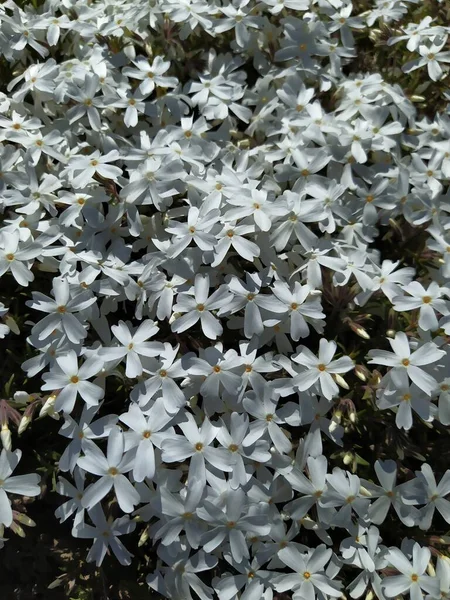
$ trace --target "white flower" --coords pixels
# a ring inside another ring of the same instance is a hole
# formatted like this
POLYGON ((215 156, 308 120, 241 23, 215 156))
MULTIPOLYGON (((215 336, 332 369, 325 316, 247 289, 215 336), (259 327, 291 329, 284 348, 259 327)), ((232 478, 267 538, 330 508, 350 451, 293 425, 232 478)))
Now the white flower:
POLYGON ((415 543, 412 550, 412 564, 405 555, 397 548, 390 548, 387 557, 387 561, 401 574, 384 578, 382 582, 382 589, 386 596, 392 597, 408 592, 414 600, 420 600, 423 596, 422 589, 436 597, 439 593, 439 584, 437 580, 425 574, 431 555, 430 550, 415 543))
POLYGON ((369 515, 371 522, 380 525, 384 522, 391 506, 393 507, 402 523, 410 527, 415 524, 415 520, 418 516, 418 511, 411 505, 415 502, 410 502, 408 498, 408 492, 411 488, 410 482, 405 482, 404 484, 396 485, 397 473, 397 466, 395 461, 389 460, 382 461, 378 459, 375 463, 374 468, 381 486, 376 485, 370 481, 362 480, 364 486, 370 493, 370 497, 377 499, 369 506, 369 515))
POLYGON ((278 556, 285 565, 290 568, 293 572, 289 574, 280 576, 275 584, 276 590, 282 592, 288 590, 294 590, 293 598, 297 599, 306 597, 314 599, 317 593, 321 593, 333 597, 339 597, 341 594, 341 584, 326 576, 325 567, 330 560, 332 555, 332 550, 324 545, 319 545, 315 550, 305 554, 300 553, 297 549, 291 546, 283 548, 278 552, 278 556))
POLYGON ((156 56, 152 64, 151 64, 143 57, 138 57, 132 61, 136 68, 131 68, 127 67, 123 69, 123 74, 135 79, 141 80, 142 82, 139 86, 139 91, 143 94, 150 94, 156 86, 167 88, 176 86, 178 82, 176 78, 164 76, 164 74, 170 69, 170 61, 164 61, 161 56, 156 56))
POLYGON ((176 333, 180 333, 190 328, 200 320, 203 332, 209 339, 215 339, 222 333, 223 329, 220 323, 211 311, 220 308, 226 304, 229 294, 225 286, 221 287, 210 296, 209 295, 210 280, 208 275, 196 274, 194 285, 189 291, 179 294, 177 303, 174 307, 174 311, 180 313, 186 313, 176 319, 172 324, 172 330, 176 333))
POLYGON ((31 497, 39 495, 42 492, 39 486, 40 476, 36 474, 31 474, 15 476, 11 476, 13 472, 16 468, 22 456, 22 452, 18 449, 13 452, 3 449, 0 455, 0 524, 5 525, 8 527, 13 523, 13 514, 9 498, 8 493, 31 497))
POLYGON ((345 373, 354 368, 354 364, 350 357, 346 356, 333 360, 337 347, 336 343, 332 341, 329 342, 322 337, 319 346, 319 353, 317 358, 306 346, 299 346, 297 349, 298 354, 291 358, 297 363, 307 368, 295 376, 293 383, 301 392, 310 389, 317 381, 323 395, 329 400, 339 393, 339 389, 332 375, 336 374, 345 373))
POLYGON ((390 352, 381 350, 371 350, 368 355, 370 359, 368 364, 377 364, 392 367, 389 373, 389 377, 397 387, 408 387, 408 377, 423 391, 428 395, 438 386, 436 380, 422 369, 419 367, 431 364, 436 362, 446 354, 443 350, 439 350, 433 342, 427 342, 411 353, 410 346, 406 334, 402 332, 397 332, 394 339, 387 338, 394 352, 390 352))
POLYGON ((79 393, 88 406, 93 406, 97 405, 104 395, 104 390, 98 386, 88 381, 92 377, 98 374, 102 368, 104 363, 102 359, 98 357, 92 357, 84 362, 80 368, 78 365, 78 360, 75 351, 69 351, 67 354, 58 356, 56 359, 57 366, 49 373, 42 375, 45 383, 40 389, 58 391, 59 390, 54 409, 58 411, 62 410, 66 413, 71 413, 75 404, 76 398, 79 393))
POLYGON ((117 177, 121 175, 123 170, 118 167, 107 163, 118 160, 120 156, 118 150, 113 150, 102 156, 98 150, 87 156, 74 156, 70 161, 67 168, 72 173, 79 172, 77 176, 73 176, 72 183, 75 188, 82 188, 91 182, 94 175, 97 174, 101 177, 106 179, 117 180, 117 177))
POLYGON ((33 333, 37 335, 40 341, 48 339, 54 330, 57 329, 63 332, 71 342, 78 343, 88 335, 83 325, 74 313, 79 312, 87 308, 96 302, 96 297, 87 291, 74 294, 71 299, 70 287, 68 281, 62 278, 53 278, 53 292, 55 300, 39 292, 33 292, 33 301, 26 304, 34 309, 45 312, 49 314, 37 323, 33 328, 33 333))
POLYGON ((211 445, 218 433, 219 428, 211 423, 209 419, 205 417, 199 429, 193 416, 187 412, 185 421, 178 424, 184 435, 168 435, 162 443, 162 462, 182 462, 190 457, 188 482, 195 482, 203 487, 206 483, 206 466, 205 461, 221 471, 232 472, 235 459, 223 448, 216 448, 211 445))
POLYGON ((419 309, 419 316, 418 325, 425 331, 433 331, 437 330, 439 326, 436 312, 442 315, 447 316, 450 312, 450 302, 442 298, 443 295, 448 295, 448 290, 442 288, 435 282, 431 282, 426 290, 418 281, 414 281, 403 287, 403 290, 411 295, 408 296, 395 296, 393 299, 393 308, 397 311, 406 311, 419 309))
POLYGON ((443 71, 439 63, 443 62, 446 63, 450 62, 450 52, 441 52, 447 41, 447 35, 436 39, 431 45, 421 44, 418 49, 421 57, 420 59, 415 59, 403 65, 402 70, 407 73, 426 65, 430 77, 433 81, 437 81, 443 77, 443 71))
POLYGON ((131 564, 132 555, 117 537, 133 532, 137 524, 126 515, 114 520, 107 520, 101 507, 97 505, 88 511, 89 517, 94 525, 83 523, 77 523, 72 530, 73 537, 88 539, 92 538, 94 542, 87 556, 87 562, 94 561, 98 567, 101 565, 108 550, 110 548, 120 563, 124 565, 131 564))
POLYGON ((27 287, 31 281, 34 281, 34 275, 30 269, 35 258, 42 252, 42 248, 38 242, 20 244, 20 238, 18 231, 1 235, 0 248, 0 276, 9 271, 10 271, 17 283, 23 287, 27 287))
POLYGON ((229 541, 231 554, 234 560, 239 563, 245 558, 249 558, 249 552, 244 533, 265 535, 269 533, 271 526, 264 511, 258 510, 249 515, 246 506, 247 502, 245 492, 241 489, 228 491, 226 506, 222 509, 206 499, 202 507, 197 510, 197 514, 213 528, 202 537, 204 552, 211 552, 226 540, 229 541))
POLYGON ((121 345, 101 348, 99 355, 103 360, 108 361, 126 358, 126 377, 133 378, 140 376, 143 371, 140 356, 149 357, 154 357, 159 355, 165 347, 159 342, 146 342, 160 330, 153 320, 144 320, 133 334, 130 330, 130 328, 125 322, 120 321, 118 325, 110 327, 113 333, 121 345))
POLYGON ((220 210, 213 210, 205 213, 196 207, 190 207, 187 218, 187 223, 170 222, 165 230, 169 233, 174 234, 174 237, 169 254, 172 259, 177 256, 193 241, 201 249, 205 251, 214 249, 216 238, 212 234, 208 233, 216 222, 220 214, 220 210))
MULTIPOLYGON (((419 527, 424 530, 428 530, 431 526, 435 510, 439 512, 447 523, 450 523, 450 501, 444 498, 450 494, 450 469, 445 472, 439 484, 437 484, 435 476, 431 467, 426 463, 421 466, 421 471, 416 471, 418 490, 418 499, 420 503, 425 505, 420 512, 419 527)), ((413 492, 413 497, 417 497, 413 492)))
POLYGON ((164 521, 153 528, 153 536, 155 540, 161 539, 161 543, 166 546, 170 546, 174 540, 178 540, 180 533, 184 530, 186 537, 191 548, 197 549, 199 547, 201 538, 203 531, 199 520, 196 514, 196 510, 200 503, 204 494, 204 489, 202 485, 197 485, 194 480, 182 496, 183 490, 181 490, 180 495, 175 496, 165 487, 161 487, 161 511, 164 516, 164 521))
POLYGON ((124 453, 124 435, 121 429, 116 427, 111 430, 108 439, 107 452, 106 456, 95 444, 90 444, 84 448, 85 455, 77 460, 77 465, 85 471, 100 477, 97 481, 89 486, 86 490, 82 500, 82 506, 88 509, 92 509, 114 488, 115 493, 120 507, 124 512, 131 512, 139 501, 138 493, 124 474, 132 469, 134 457, 129 453, 124 453))
POLYGON ((152 479, 155 474, 155 461, 154 446, 160 448, 163 441, 166 438, 168 430, 166 427, 173 417, 165 412, 164 399, 158 398, 145 415, 136 404, 131 405, 127 413, 123 414, 118 418, 130 428, 125 434, 125 450, 135 449, 135 457, 133 469, 133 476, 136 481, 140 482, 147 478, 152 479))

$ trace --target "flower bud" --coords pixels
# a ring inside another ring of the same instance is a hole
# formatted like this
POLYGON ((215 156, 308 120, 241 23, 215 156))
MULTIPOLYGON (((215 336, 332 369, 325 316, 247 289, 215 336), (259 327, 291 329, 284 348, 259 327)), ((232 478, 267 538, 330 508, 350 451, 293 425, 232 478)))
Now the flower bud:
POLYGON ((20 330, 16 322, 13 317, 9 314, 7 314, 4 319, 5 323, 14 334, 18 335, 20 334, 20 330))
POLYGON ((138 543, 138 547, 140 547, 146 543, 148 541, 149 537, 149 531, 147 526, 143 531, 139 539, 138 543))
POLYGON ((21 420, 18 427, 18 434, 21 435, 27 428, 31 421, 32 420, 30 416, 26 415, 24 415, 21 420))
POLYGON ((33 396, 24 391, 16 391, 13 397, 15 402, 23 406, 25 406, 31 401, 34 399, 33 396))
POLYGON ((367 369, 362 365, 356 365, 355 368, 355 373, 356 375, 361 381, 366 382, 367 380, 367 369))
POLYGON ((368 340, 370 339, 370 335, 367 332, 362 326, 349 319, 348 319, 347 323, 352 331, 362 338, 368 340))
POLYGON ((40 417, 42 417, 54 412, 54 406, 57 396, 57 394, 53 394, 48 397, 40 411, 39 416, 40 417))
POLYGON ((333 375, 335 380, 337 384, 345 389, 349 390, 349 386, 345 380, 342 376, 336 373, 334 374, 333 375))
POLYGON ((9 451, 12 449, 11 437, 11 433, 7 424, 4 424, 1 429, 0 436, 0 438, 2 442, 4 448, 9 451))
POLYGON ((353 460, 353 455, 351 452, 347 452, 343 457, 343 461, 344 465, 348 466, 353 460))
MULTIPOLYGON (((14 521, 13 522, 10 526, 10 528, 14 533, 20 537, 25 538, 26 536, 25 532, 23 529, 19 524, 14 521)), ((14 518, 17 518, 17 512, 14 516, 14 518)))
POLYGON ((25 514, 20 512, 16 512, 15 515, 15 519, 16 521, 29 527, 35 527, 36 523, 29 517, 25 514))
POLYGON ((123 51, 126 57, 130 60, 134 60, 136 57, 136 52, 133 44, 127 44, 123 49, 123 51))
POLYGON ((343 414, 341 410, 339 409, 338 409, 334 412, 333 417, 333 421, 335 421, 338 425, 341 422, 343 414))

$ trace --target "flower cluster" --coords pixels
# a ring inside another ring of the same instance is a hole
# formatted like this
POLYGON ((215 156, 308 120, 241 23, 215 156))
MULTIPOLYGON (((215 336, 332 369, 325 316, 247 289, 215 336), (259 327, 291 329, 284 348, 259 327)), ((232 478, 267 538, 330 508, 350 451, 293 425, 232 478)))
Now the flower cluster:
POLYGON ((0 524, 7 529, 15 524, 9 494, 40 495, 38 475, 11 476, 22 454, 12 448, 11 421, 22 435, 36 417, 58 420, 61 446, 57 491, 63 499, 55 518, 71 522, 73 537, 93 540, 86 560, 101 564, 108 553, 129 566, 136 528, 155 546, 157 568, 146 577, 150 588, 171 599, 272 600, 276 592, 291 591, 293 600, 310 600, 374 594, 381 600, 409 593, 414 600, 450 597, 450 562, 442 548, 450 520, 450 471, 410 447, 433 433, 441 446, 450 426, 450 141, 450 121, 446 113, 425 117, 416 109, 411 93, 380 73, 355 70, 361 39, 392 34, 384 45, 421 55, 403 65, 403 78, 424 76, 435 82, 447 76, 449 28, 428 18, 403 26, 414 1, 376 0, 362 13, 348 0, 100 1, 47 0, 29 5, 8 0, 0 7, 0 73, 8 79, 0 92, 0 272, 2 288, 0 339, 22 339, 21 382, 10 400, 1 400, 0 524), (414 456, 414 468, 404 466, 405 456, 414 456))

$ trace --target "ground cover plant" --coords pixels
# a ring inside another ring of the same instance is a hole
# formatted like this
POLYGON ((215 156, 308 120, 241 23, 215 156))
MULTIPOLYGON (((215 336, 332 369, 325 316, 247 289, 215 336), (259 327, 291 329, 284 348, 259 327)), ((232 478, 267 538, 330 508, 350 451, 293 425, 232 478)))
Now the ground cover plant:
POLYGON ((0 421, 0 594, 7 600, 50 599, 303 600, 404 598, 434 600, 450 597, 450 232, 449 5, 444 1, 348 0, 117 0, 7 1, 0 6, 0 421))

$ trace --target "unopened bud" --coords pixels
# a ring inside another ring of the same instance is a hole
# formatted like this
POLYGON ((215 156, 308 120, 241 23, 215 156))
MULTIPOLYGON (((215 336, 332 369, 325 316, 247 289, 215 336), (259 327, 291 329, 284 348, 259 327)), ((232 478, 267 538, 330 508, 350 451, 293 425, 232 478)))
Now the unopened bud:
POLYGON ((15 514, 15 519, 16 521, 29 527, 35 527, 36 523, 27 515, 23 513, 17 512, 15 514))
POLYGON ((357 415, 356 411, 352 410, 349 413, 349 419, 351 423, 355 424, 357 419, 357 415))
POLYGON ((367 497, 372 497, 372 493, 363 486, 360 486, 360 490, 359 491, 362 496, 367 497))
POLYGON ((23 406, 25 406, 34 399, 33 396, 28 393, 24 391, 16 391, 13 397, 15 402, 23 406))
POLYGON ((348 466, 353 460, 353 455, 351 452, 347 452, 343 457, 343 461, 344 465, 348 466))
POLYGON ((386 336, 391 338, 395 338, 396 333, 395 330, 391 329, 390 329, 386 331, 386 336))
POLYGON ((25 532, 21 526, 17 523, 14 520, 13 522, 10 526, 11 530, 17 535, 20 537, 25 538, 26 536, 25 532))
POLYGON ((307 515, 302 518, 298 520, 298 523, 308 529, 312 529, 315 527, 317 527, 315 522, 307 515))
POLYGON ((434 567, 432 563, 433 562, 429 562, 426 569, 429 576, 434 577, 436 576, 436 572, 434 567))
POLYGON ((146 527, 143 531, 139 539, 138 543, 138 547, 140 547, 145 544, 148 540, 149 538, 149 534, 148 527, 146 527))
POLYGON ((338 409, 334 412, 333 416, 333 420, 337 422, 338 424, 340 423, 342 419, 342 415, 343 415, 341 410, 339 409, 338 409))
POLYGON ((16 322, 12 316, 8 314, 7 314, 4 320, 5 323, 14 334, 18 335, 20 334, 20 330, 16 322))
POLYGON ((368 590, 370 591, 366 594, 365 599, 366 600, 373 600, 374 598, 374 594, 372 590, 368 590))
POLYGON ((21 420, 18 427, 18 434, 21 435, 27 428, 31 421, 32 420, 30 416, 24 415, 21 420))
POLYGON ((130 60, 134 60, 136 57, 136 52, 133 44, 127 44, 123 49, 123 51, 126 57, 130 60))
POLYGON ((418 102, 425 102, 425 98, 423 96, 417 95, 413 95, 409 97, 412 102, 420 103, 418 102))
POLYGON ((40 411, 39 416, 40 417, 46 416, 54 412, 54 406, 57 396, 57 394, 53 394, 48 397, 40 411))
POLYGON ((371 384, 374 385, 379 385, 382 379, 382 375, 376 370, 375 369, 372 373, 372 379, 371 384))
POLYGON ((335 431, 338 427, 339 425, 339 423, 333 418, 330 423, 329 428, 329 432, 331 433, 335 431))
POLYGON ((367 340, 371 338, 370 337, 366 330, 360 325, 349 319, 347 322, 351 330, 355 333, 360 337, 367 340))
POLYGON ((0 438, 2 442, 3 447, 7 450, 10 451, 12 447, 11 438, 11 433, 7 424, 4 424, 1 429, 0 438))
POLYGON ((181 316, 181 313, 175 313, 170 317, 169 322, 169 324, 172 324, 175 320, 181 316))
POLYGON ((367 370, 364 366, 360 365, 356 365, 355 368, 355 373, 360 380, 364 382, 368 381, 367 380, 367 370))
POLYGON ((345 389, 349 390, 349 386, 345 380, 342 376, 336 373, 335 375, 334 373, 334 377, 337 384, 345 389))
POLYGON ((153 49, 150 43, 146 42, 144 46, 145 51, 149 58, 152 59, 153 55, 153 49))
POLYGON ((250 148, 250 140, 248 139, 242 139, 244 140, 239 140, 237 143, 237 147, 240 149, 246 149, 250 148))

